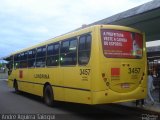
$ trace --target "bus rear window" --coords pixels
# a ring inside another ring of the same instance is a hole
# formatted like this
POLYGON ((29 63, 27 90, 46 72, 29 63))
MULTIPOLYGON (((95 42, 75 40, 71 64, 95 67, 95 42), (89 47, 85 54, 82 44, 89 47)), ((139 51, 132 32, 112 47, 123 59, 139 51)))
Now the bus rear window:
POLYGON ((101 30, 101 34, 102 42, 103 52, 105 56, 105 57, 112 58, 141 58, 142 56, 143 41, 143 37, 142 34, 132 32, 117 30, 103 29, 101 30))

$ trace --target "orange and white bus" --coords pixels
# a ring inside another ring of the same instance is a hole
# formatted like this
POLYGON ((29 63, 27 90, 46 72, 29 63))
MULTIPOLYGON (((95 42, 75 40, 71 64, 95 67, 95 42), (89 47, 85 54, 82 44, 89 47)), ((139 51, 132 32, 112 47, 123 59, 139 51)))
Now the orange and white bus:
POLYGON ((26 92, 43 97, 46 104, 51 105, 56 101, 62 101, 79 103, 88 104, 99 104, 120 102, 137 100, 142 99, 146 97, 147 85, 146 86, 147 66, 146 54, 145 39, 144 34, 138 30, 132 28, 120 26, 110 25, 95 25, 79 30, 57 37, 36 45, 16 52, 12 54, 5 59, 9 61, 9 72, 8 83, 11 87, 15 88, 15 91, 22 91, 26 92))

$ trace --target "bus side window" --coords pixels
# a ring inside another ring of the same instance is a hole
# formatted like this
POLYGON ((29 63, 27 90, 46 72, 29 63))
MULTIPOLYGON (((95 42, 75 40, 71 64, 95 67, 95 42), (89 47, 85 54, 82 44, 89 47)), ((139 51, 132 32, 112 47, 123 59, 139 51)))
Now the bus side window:
POLYGON ((36 49, 31 49, 33 50, 29 50, 28 53, 28 67, 35 67, 35 61, 36 49))
POLYGON ((28 53, 26 52, 24 52, 20 54, 20 61, 19 62, 20 66, 18 67, 23 68, 27 68, 27 57, 28 53))
POLYGON ((15 56, 14 54, 14 67, 15 69, 20 68, 20 54, 16 54, 15 56))
POLYGON ((37 48, 36 61, 36 67, 45 67, 46 63, 46 46, 41 47, 37 48))
POLYGON ((9 76, 12 72, 13 66, 13 60, 9 61, 9 63, 7 65, 8 70, 8 74, 9 76))
POLYGON ((55 43, 53 44, 49 44, 47 48, 47 58, 46 65, 49 66, 58 66, 59 64, 59 43, 55 43))
POLYGON ((77 61, 77 38, 71 38, 71 39, 64 41, 61 42, 61 48, 60 61, 61 65, 76 65, 77 61))
POLYGON ((78 61, 79 65, 84 65, 88 64, 90 58, 91 44, 91 35, 89 34, 81 36, 80 35, 79 41, 78 56, 78 61))

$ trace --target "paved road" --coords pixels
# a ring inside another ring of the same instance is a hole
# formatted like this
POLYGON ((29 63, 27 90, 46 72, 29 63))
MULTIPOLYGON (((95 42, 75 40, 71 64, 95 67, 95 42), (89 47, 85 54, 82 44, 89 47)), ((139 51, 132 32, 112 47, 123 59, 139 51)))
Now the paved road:
MULTIPOLYGON (((55 120, 63 119, 66 120, 76 120, 74 119, 83 120, 110 120, 129 120, 127 119, 134 120, 142 120, 142 114, 149 115, 157 115, 157 113, 152 113, 148 111, 144 111, 140 109, 136 108, 125 107, 123 106, 112 104, 94 106, 77 104, 69 103, 57 102, 57 106, 55 107, 49 107, 45 105, 44 104, 41 98, 39 97, 24 93, 16 94, 13 89, 7 87, 7 82, 2 80, 0 80, 0 119, 5 118, 4 115, 9 114, 13 115, 16 114, 25 114, 25 115, 29 114, 34 114, 39 115, 37 114, 55 115, 55 120)), ((54 118, 51 115, 50 118, 54 118)), ((46 118, 48 120, 49 118, 50 117, 46 118)))

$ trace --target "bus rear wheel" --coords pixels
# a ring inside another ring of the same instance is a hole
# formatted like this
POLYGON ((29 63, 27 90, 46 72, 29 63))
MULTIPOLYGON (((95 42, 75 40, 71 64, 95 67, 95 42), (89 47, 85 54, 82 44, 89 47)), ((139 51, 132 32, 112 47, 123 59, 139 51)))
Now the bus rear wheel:
POLYGON ((44 100, 45 104, 49 106, 53 106, 54 100, 53 95, 53 91, 51 86, 49 85, 47 85, 44 90, 44 100))

